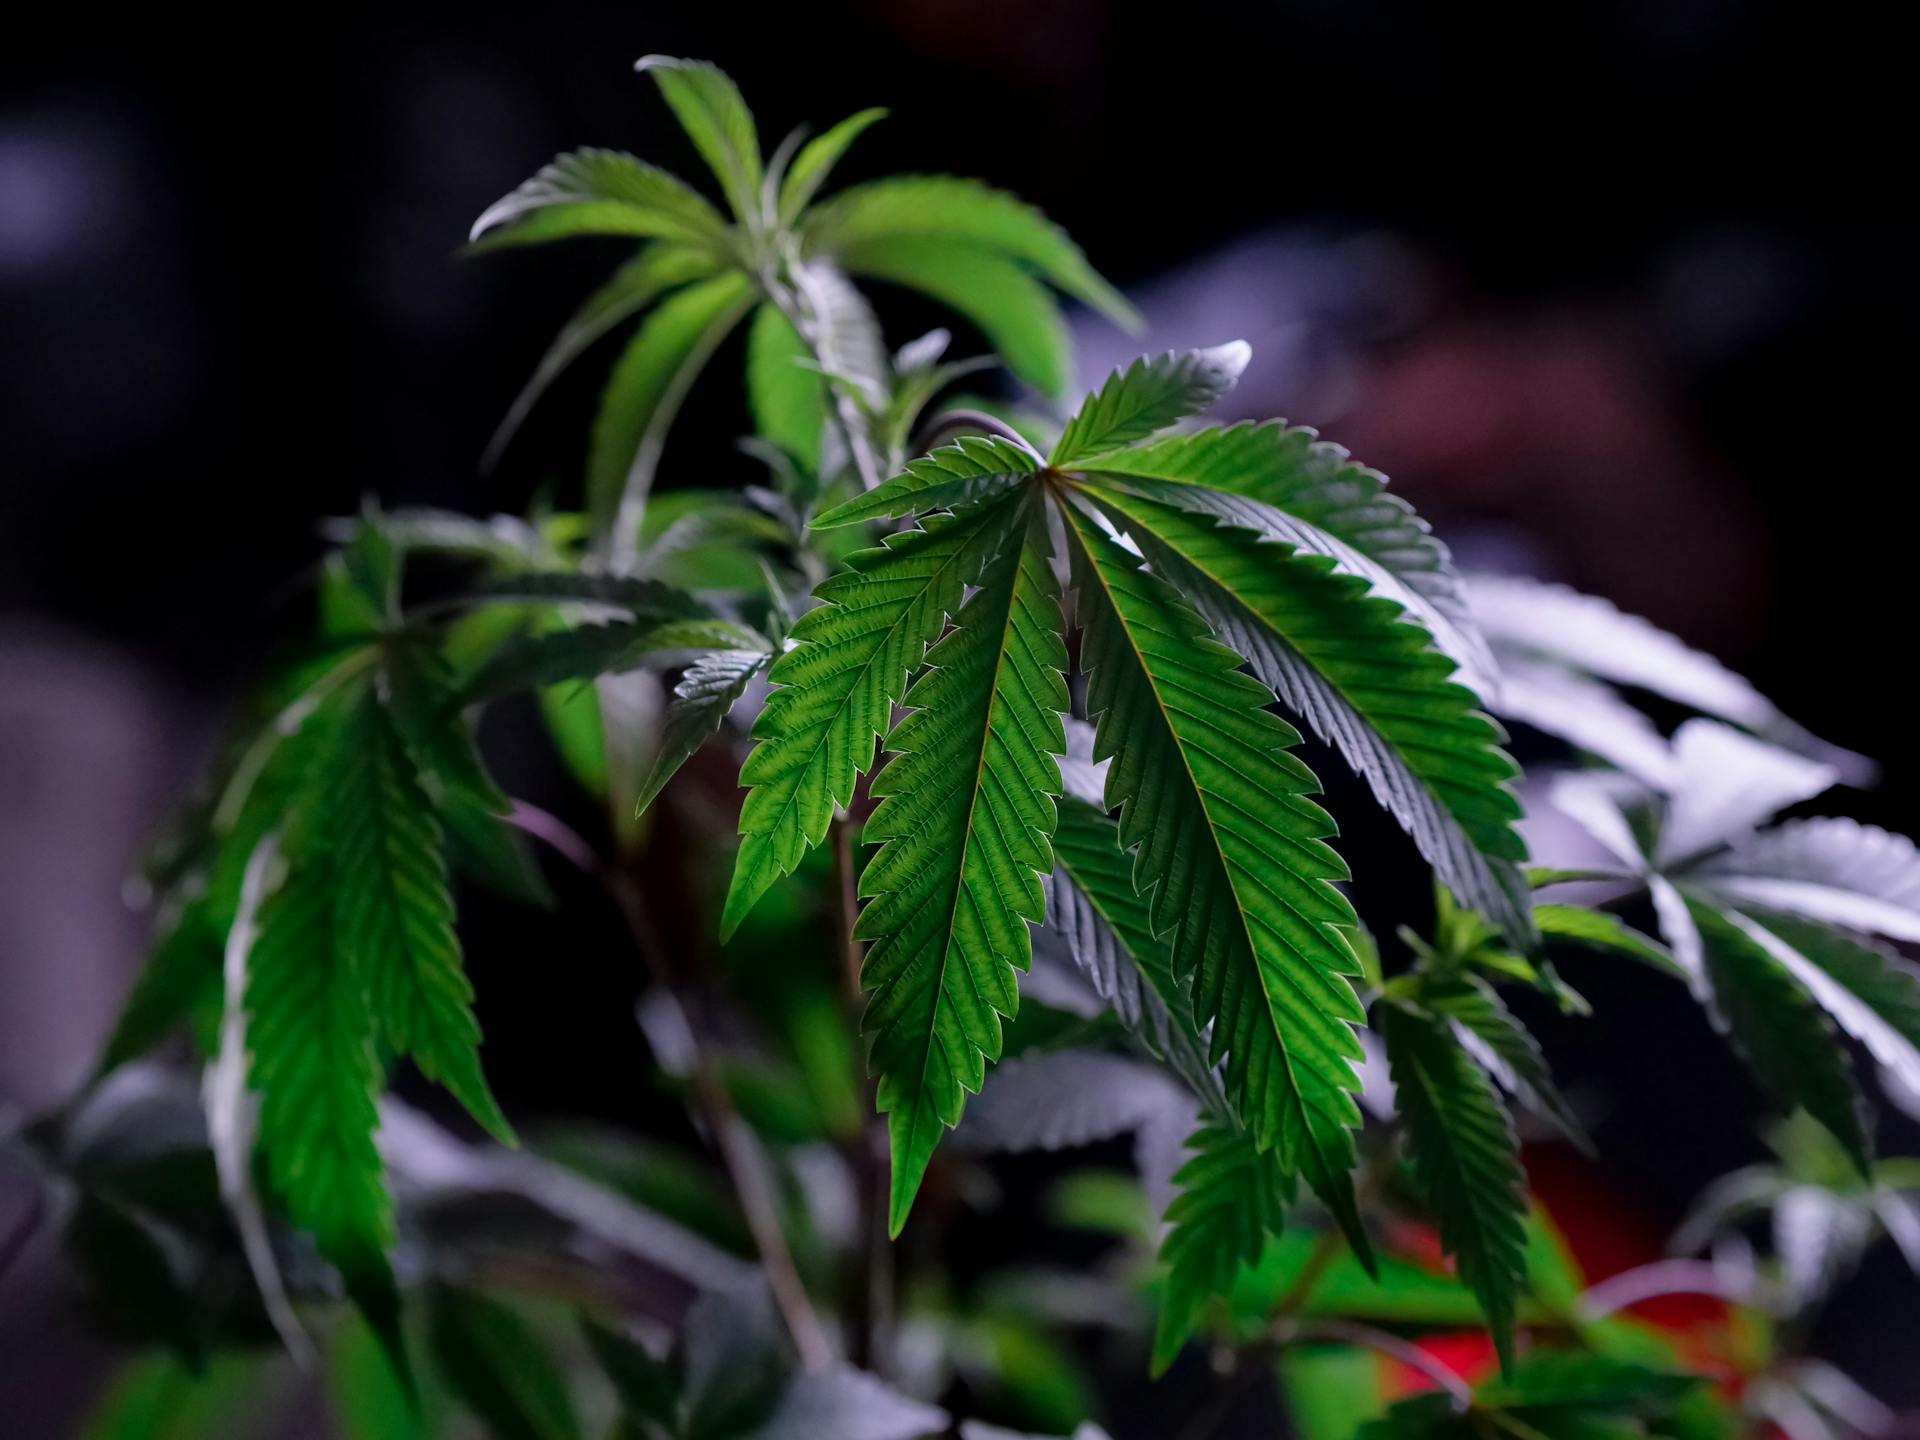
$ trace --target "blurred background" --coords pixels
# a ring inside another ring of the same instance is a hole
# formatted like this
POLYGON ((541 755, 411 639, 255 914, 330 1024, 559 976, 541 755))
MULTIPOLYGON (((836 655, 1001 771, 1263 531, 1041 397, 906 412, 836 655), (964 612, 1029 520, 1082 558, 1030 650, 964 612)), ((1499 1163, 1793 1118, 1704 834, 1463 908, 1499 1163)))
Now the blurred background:
MULTIPOLYGON (((144 840, 205 764, 243 679, 307 615, 297 578, 318 555, 317 521, 361 500, 521 512, 541 490, 571 500, 599 370, 580 366, 488 476, 476 457, 552 332, 621 248, 612 240, 471 260, 455 256, 473 216, 562 148, 610 144, 694 174, 683 139, 630 62, 646 51, 712 57, 740 81, 767 140, 872 103, 892 108, 837 178, 927 169, 983 176, 1044 207, 1146 312, 1152 348, 1247 338, 1256 358, 1227 412, 1309 422, 1386 472, 1470 564, 1548 575, 1608 596, 1722 657, 1818 734, 1884 762, 1881 786, 1843 799, 1852 814, 1908 833, 1920 825, 1904 629, 1913 559, 1911 347, 1920 305, 1906 75, 1890 11, 1691 0, 1527 8, 1225 1, 1202 7, 1085 0, 874 0, 787 7, 554 2, 490 10, 402 2, 315 12, 297 26, 54 10, 0 56, 0 1108, 31 1114, 80 1081, 138 964, 147 924, 123 889, 144 840)), ((1596 968, 1582 976, 1600 1018, 1539 1024, 1570 1089, 1594 1095, 1605 1181, 1548 1152, 1535 1171, 1577 1241, 1647 1259, 1702 1183, 1759 1155, 1745 1083, 1679 992, 1596 968)), ((663 1102, 637 1085, 631 969, 602 917, 532 916, 476 900, 469 940, 491 1070, 512 1113, 574 1113, 643 1127, 663 1102)), ((0 1287, 0 1415, 27 1416, 19 1435, 63 1434, 107 1363, 67 1302, 53 1245, 43 1238, 0 1287)), ((1913 1281, 1881 1266, 1826 1312, 1823 1350, 1892 1404, 1920 1404, 1913 1281)), ((703 383, 669 446, 661 485, 750 482, 737 386, 703 383)), ((529 738, 488 737, 508 786, 567 808, 566 783, 529 738)), ((1376 847, 1408 872, 1396 833, 1339 797, 1356 874, 1376 847)), ((1422 882, 1409 872, 1361 895, 1377 930, 1418 911, 1422 882)), ((1088 318, 1078 338, 1087 383, 1137 345, 1088 318)), ((882 313, 895 344, 950 318, 905 303, 882 313)), ((1883 1148, 1913 1154, 1920 1139, 1887 1123, 1883 1148)), ((0 1188, 0 1232, 19 1197, 0 1188)))

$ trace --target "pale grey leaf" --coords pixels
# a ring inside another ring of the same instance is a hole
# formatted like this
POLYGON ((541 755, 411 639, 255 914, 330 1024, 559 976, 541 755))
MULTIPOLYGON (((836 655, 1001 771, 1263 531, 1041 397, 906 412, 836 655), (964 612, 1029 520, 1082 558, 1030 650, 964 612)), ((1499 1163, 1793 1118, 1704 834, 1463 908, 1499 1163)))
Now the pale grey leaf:
POLYGON ((1716 721, 1695 719, 1682 724, 1673 740, 1679 776, 1668 804, 1656 852, 1659 862, 1669 866, 1747 836, 1780 809, 1822 793, 1840 778, 1835 768, 1757 739, 1716 721))

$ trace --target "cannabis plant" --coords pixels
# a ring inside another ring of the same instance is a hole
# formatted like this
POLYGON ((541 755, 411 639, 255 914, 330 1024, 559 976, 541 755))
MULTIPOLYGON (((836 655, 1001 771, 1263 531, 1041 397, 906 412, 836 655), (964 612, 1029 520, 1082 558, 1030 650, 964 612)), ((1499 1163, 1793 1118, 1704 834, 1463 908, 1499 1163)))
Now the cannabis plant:
MULTIPOLYGON (((722 197, 617 150, 566 153, 480 215, 472 245, 485 251, 602 235, 638 246, 564 326, 496 436, 493 459, 552 382, 625 325, 587 442, 579 508, 489 519, 376 506, 331 525, 311 634, 265 677, 201 797, 154 853, 159 939, 87 1090, 22 1133, 103 1305, 175 1356, 130 1373, 100 1423, 235 1426, 232 1375, 327 1351, 345 1431, 571 1436, 616 1417, 625 1436, 907 1437, 949 1431, 942 1400, 1061 1430, 1102 1418, 1064 1334, 1156 1316, 1136 1361, 1164 1371, 1199 1336, 1225 1367, 1278 1376, 1298 1429, 1312 1436, 1720 1434, 1741 1424, 1734 1404, 1673 1338, 1597 1302, 1528 1191, 1518 1134, 1535 1123, 1588 1143, 1521 1013, 1534 998, 1579 1015, 1578 964, 1650 965, 1705 1004, 1775 1108, 1830 1143, 1826 1259, 1786 1260, 1795 1304, 1812 1304, 1879 1225, 1920 1255, 1905 1171, 1876 1160, 1868 1111, 1842 1036, 1858 1039, 1896 1097, 1920 1095, 1920 980, 1887 942, 1920 942, 1920 853, 1905 839, 1840 818, 1766 822, 1864 764, 1811 737, 1719 665, 1601 600, 1514 578, 1470 577, 1383 477, 1303 427, 1203 420, 1251 359, 1245 343, 1142 356, 1071 400, 1065 300, 1131 326, 1130 308, 1040 212, 978 182, 932 174, 825 190, 874 110, 764 154, 736 87, 710 64, 643 59, 722 197), (523 1149, 487 1081, 449 876, 552 904, 531 840, 599 887, 646 975, 633 1051, 688 1108, 709 1158, 631 1137, 536 1129, 523 1149), (1138 1186, 1118 1195, 1071 1171, 1061 1211, 1113 1236, 1119 1262, 1079 1278, 1098 1302, 1067 1316, 1064 1285, 971 1284, 888 1242, 988 1203, 963 1180, 997 1151, 1075 1147, 1131 1135, 1138 1186), (1351 768, 1435 879, 1433 925, 1375 939, 1308 760, 1351 768), (527 694, 606 822, 587 835, 500 789, 475 734, 482 715, 527 694), (668 484, 706 473, 672 426, 741 326, 758 483, 734 491, 668 484), (1547 801, 1593 831, 1592 851, 1530 866, 1516 769, 1496 714, 1565 743, 1547 801), (943 330, 888 348, 865 283, 911 288, 955 313, 992 353, 954 363, 943 330), (666 945, 653 906, 676 863, 725 948, 666 945), (401 1060, 456 1101, 484 1137, 459 1138, 385 1091, 401 1060), (1494 1373, 1464 1376, 1415 1342, 1466 1325, 1490 1335, 1494 1373), (1035 400, 934 406, 961 379, 998 365, 1035 400), (701 840, 674 858, 648 845, 663 806, 701 840), (1634 702, 1645 691, 1700 712, 1669 737, 1634 702), (202 1082, 141 1059, 186 1031, 202 1082), (739 769, 736 803, 687 763, 705 748, 739 769), (1393 1405, 1385 1355, 1434 1388, 1393 1405), (834 965, 811 965, 810 932, 831 933, 834 965), (1586 904, 1534 898, 1576 884, 1586 904)), ((1747 1177, 1708 1207, 1792 1202, 1808 1182, 1747 1177)), ((1787 1384, 1774 1358, 1748 1378, 1787 1384)))

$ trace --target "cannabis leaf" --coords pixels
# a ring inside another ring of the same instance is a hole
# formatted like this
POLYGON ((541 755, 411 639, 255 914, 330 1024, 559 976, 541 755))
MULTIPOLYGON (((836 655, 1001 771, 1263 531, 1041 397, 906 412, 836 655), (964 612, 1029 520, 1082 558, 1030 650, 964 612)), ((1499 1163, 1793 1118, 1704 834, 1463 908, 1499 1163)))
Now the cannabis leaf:
POLYGON ((773 658, 770 652, 748 648, 709 651, 697 657, 686 669, 676 685, 662 725, 659 746, 650 772, 638 789, 635 811, 643 812, 682 765, 716 732, 750 683, 773 658))
POLYGON ((1135 884, 1151 888, 1155 931, 1172 933, 1176 976, 1191 986, 1195 1023, 1213 1022, 1212 1053, 1227 1060, 1229 1091, 1261 1149, 1278 1145, 1286 1173, 1303 1173, 1336 1214, 1357 1233, 1351 1195, 1352 1128, 1359 1123, 1352 1062, 1360 1053, 1349 1026, 1364 1018, 1347 977, 1359 969, 1336 927, 1355 923, 1351 909, 1330 882, 1346 878, 1346 868, 1324 843, 1332 821, 1306 797, 1316 787, 1309 771, 1286 752, 1300 737, 1265 708, 1270 693, 1237 670, 1240 658, 1212 639, 1203 621, 1170 586, 1147 573, 1076 505, 1065 511, 1081 619, 1089 710, 1096 718, 1095 761, 1112 758, 1106 798, 1120 809, 1120 841, 1136 851, 1135 884))
POLYGON ((1014 661, 1034 651, 1006 589, 1018 548, 1022 583, 1052 604, 1043 526, 1057 525, 1072 578, 1097 761, 1112 760, 1102 804, 1120 810, 1116 832, 1077 814, 1079 852, 1048 882, 1073 921, 1067 941, 1100 990, 1141 1016, 1147 991, 1178 1023, 1145 1027, 1204 1099, 1217 1099, 1221 1061, 1229 1111, 1288 1176, 1304 1174, 1365 1254, 1351 1191, 1357 961, 1344 934, 1356 918, 1334 883, 1346 878, 1313 777, 1289 752, 1301 736, 1268 709, 1275 693, 1240 668, 1285 650, 1284 695, 1322 726, 1335 708, 1350 754, 1463 890, 1525 935, 1528 900, 1500 736, 1434 643, 1443 632, 1466 654, 1443 557, 1405 507, 1380 501, 1378 478, 1297 433, 1266 428, 1152 438, 1230 385, 1247 358, 1244 345, 1146 358, 1114 373, 1073 419, 1048 462, 1006 439, 962 439, 815 520, 816 527, 913 514, 924 528, 891 537, 815 593, 824 603, 798 623, 743 772, 742 844, 722 930, 822 837, 835 806, 845 806, 911 670, 933 667, 906 700, 919 708, 887 741, 903 753, 872 791, 884 799, 866 835, 888 842, 861 882, 874 1063, 895 1128, 896 1224, 938 1135, 994 1055, 1028 945, 1021 921, 1042 918, 1036 879, 1052 867, 1044 844, 1058 787, 1032 756, 1061 749, 1058 619, 1048 619, 1040 678, 985 663, 1000 632, 1014 661), (1001 794, 1000 766, 1020 775, 1015 825, 996 824, 982 856, 996 878, 981 918, 951 915, 943 888, 975 854, 970 793, 1001 794), (1270 500, 1295 502, 1352 540, 1251 497, 1198 483, 1216 476, 1270 500), (1093 858, 1116 837, 1130 871, 1093 858), (1357 547, 1364 543, 1403 568, 1406 581, 1357 547), (1145 981, 1118 978, 1124 953, 1145 981), (924 655, 951 616, 957 628, 924 655))
POLYGON ((1405 1124, 1410 1165, 1422 1193, 1438 1219, 1442 1245, 1456 1258, 1460 1276, 1479 1298, 1504 1369, 1512 1369, 1514 1316, 1526 1275, 1526 1192, 1512 1126, 1487 1075, 1474 1063, 1445 1022, 1399 999, 1387 997, 1375 1011, 1391 1064, 1397 1106, 1405 1124))
POLYGON ((1099 491, 1102 510, 1139 542, 1159 572, 1182 587, 1221 637, 1247 658, 1256 674, 1362 775, 1456 896, 1493 918, 1524 946, 1531 933, 1527 887, 1518 869, 1527 853, 1513 826, 1520 808, 1508 785, 1518 770, 1499 748, 1503 737, 1470 690, 1454 681, 1455 664, 1433 647, 1432 636, 1392 600, 1373 594, 1366 576, 1340 571, 1338 559, 1176 504, 1107 489, 1099 491))
POLYGON ((679 179, 630 155, 596 148, 562 155, 478 217, 471 238, 482 249, 593 234, 639 237, 648 243, 613 279, 589 296, 548 350, 489 447, 495 457, 546 387, 597 340, 635 317, 645 317, 619 357, 600 403, 587 466, 588 511, 609 558, 624 564, 667 433, 687 392, 721 344, 750 315, 747 386, 758 433, 807 474, 821 471, 825 425, 837 401, 823 375, 844 385, 840 417, 855 445, 892 440, 878 406, 889 379, 875 321, 848 273, 906 285, 954 308, 977 324, 1022 379, 1056 396, 1068 379, 1066 333, 1054 292, 1078 298, 1127 325, 1133 313, 1064 234, 1031 207, 977 182, 943 177, 906 177, 860 185, 817 205, 813 198, 846 148, 883 112, 863 110, 796 151, 786 147, 763 163, 754 119, 733 82, 711 64, 656 55, 640 61, 720 186, 731 220, 679 179))
POLYGON ((870 787, 881 802, 867 822, 864 839, 885 842, 861 875, 859 893, 867 899, 855 936, 873 940, 860 977, 870 996, 863 1026, 871 1038, 870 1063, 880 1078, 879 1104, 889 1115, 894 1158, 890 1225, 897 1234, 942 1128, 958 1122, 964 1091, 978 1091, 985 1062, 1000 1051, 999 1017, 1018 1008, 1014 970, 1026 968, 1030 954, 1027 922, 1043 919, 1040 878, 1053 868, 1048 843, 1060 781, 1055 756, 1066 749, 1059 716, 1068 706, 1061 616, 1037 495, 1007 502, 1008 544, 981 574, 976 592, 954 616, 953 629, 925 655, 926 673, 904 697, 912 713, 891 730, 886 748, 897 752, 870 787))
POLYGON ((1649 722, 1610 687, 1641 689, 1739 727, 1765 740, 1832 765, 1856 784, 1870 780, 1874 767, 1862 757, 1823 742, 1785 716, 1744 678, 1640 617, 1621 611, 1607 600, 1555 584, 1508 576, 1474 575, 1464 587, 1473 617, 1498 652, 1503 682, 1495 707, 1513 718, 1559 736, 1658 786, 1674 776, 1649 722))
POLYGON ((1202 1123, 1186 1143, 1193 1155, 1173 1177, 1179 1192, 1166 1213, 1168 1230, 1159 1255, 1168 1275, 1160 1299, 1153 1346, 1154 1373, 1163 1373, 1192 1332, 1208 1299, 1227 1291, 1238 1268, 1257 1259, 1269 1235, 1279 1233, 1286 1205, 1293 1197, 1293 1180, 1271 1151, 1263 1150, 1249 1133, 1216 1117, 1202 1123))

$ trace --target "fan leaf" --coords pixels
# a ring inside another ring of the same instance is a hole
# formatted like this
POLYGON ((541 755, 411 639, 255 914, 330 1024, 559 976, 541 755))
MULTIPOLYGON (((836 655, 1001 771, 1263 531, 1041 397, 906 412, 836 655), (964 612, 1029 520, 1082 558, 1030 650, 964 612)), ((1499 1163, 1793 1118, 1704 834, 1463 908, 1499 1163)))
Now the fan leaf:
POLYGON ((1017 1009, 1016 973, 1030 963, 1029 922, 1044 918, 1041 880, 1054 866, 1050 844, 1060 780, 1056 757, 1066 749, 1060 714, 1068 707, 1062 623, 1037 494, 1006 505, 1018 543, 1009 543, 986 568, 950 630, 926 655, 926 672, 904 696, 911 713, 890 731, 886 747, 896 753, 871 783, 879 804, 865 825, 864 839, 883 842, 860 877, 859 892, 867 900, 854 934, 871 942, 860 976, 869 997, 863 1021, 881 1109, 888 1112, 893 1158, 889 1227, 898 1234, 940 1133, 958 1122, 966 1092, 977 1092, 1002 1043, 999 1019, 1017 1009))
POLYGON ((779 224, 789 226, 795 222, 850 146, 865 130, 889 114, 885 108, 870 108, 855 113, 807 143, 800 149, 780 185, 777 208, 779 224))
POLYGON ((1335 745, 1461 901, 1489 916, 1523 949, 1531 946, 1530 895, 1520 869, 1526 848, 1514 828, 1521 810, 1509 784, 1519 771, 1500 748, 1502 732, 1480 711, 1474 693, 1454 680, 1455 666, 1396 602, 1373 595, 1366 578, 1340 572, 1336 559, 1169 505, 1102 488, 1098 502, 1141 547, 1158 572, 1179 584, 1210 624, 1321 738, 1335 745))
POLYGON ((1307 797, 1318 788, 1311 773, 1287 751, 1300 736, 1266 708, 1271 692, 1238 671, 1239 657, 1214 640, 1204 622, 1180 596, 1104 533, 1092 516, 1074 506, 1065 515, 1084 635, 1081 661, 1089 676, 1088 708, 1097 718, 1094 760, 1112 758, 1105 798, 1120 809, 1121 843, 1136 848, 1134 883, 1151 894, 1154 931, 1171 935, 1176 974, 1190 989, 1195 1025, 1212 1024, 1212 1055, 1225 1058, 1231 1102, 1262 1148, 1277 1147, 1283 1172, 1303 1174, 1366 1251, 1352 1202, 1353 1129, 1360 1122, 1352 1062, 1361 1056, 1352 1026, 1363 1018, 1349 978, 1360 968, 1339 930, 1356 919, 1333 882, 1347 878, 1346 867, 1323 840, 1334 831, 1329 817, 1307 797))

